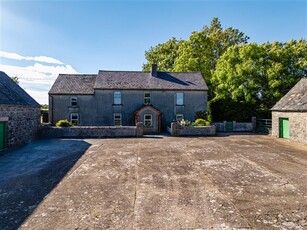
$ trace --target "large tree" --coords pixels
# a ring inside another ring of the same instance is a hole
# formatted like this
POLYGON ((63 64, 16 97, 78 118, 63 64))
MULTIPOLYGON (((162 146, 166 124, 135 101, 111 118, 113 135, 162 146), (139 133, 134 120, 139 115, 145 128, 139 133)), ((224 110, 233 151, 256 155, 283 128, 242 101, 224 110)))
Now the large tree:
POLYGON ((173 38, 162 44, 150 48, 150 50, 146 51, 145 56, 147 60, 147 63, 143 65, 143 70, 149 70, 151 64, 158 64, 159 71, 200 71, 211 89, 211 77, 212 73, 215 68, 216 63, 219 58, 227 49, 229 47, 236 44, 246 43, 249 38, 238 30, 230 27, 223 29, 221 24, 217 18, 213 18, 209 27, 205 26, 201 31, 192 33, 188 40, 178 40, 173 38))
POLYGON ((172 38, 166 42, 150 48, 149 50, 145 52, 145 55, 147 62, 146 64, 143 64, 143 70, 147 70, 146 71, 150 70, 152 64, 157 64, 160 71, 173 71, 174 67, 174 63, 176 59, 178 56, 178 49, 183 40, 177 40, 176 38, 172 38))
POLYGON ((270 117, 270 113, 269 109, 303 77, 307 77, 307 44, 305 40, 296 41, 292 40, 287 43, 273 42, 275 43, 267 43, 260 45, 253 43, 233 46, 226 51, 218 61, 212 79, 215 98, 212 101, 212 111, 214 115, 214 119, 221 119, 221 113, 224 119, 237 120, 244 120, 248 119, 252 116, 270 117))

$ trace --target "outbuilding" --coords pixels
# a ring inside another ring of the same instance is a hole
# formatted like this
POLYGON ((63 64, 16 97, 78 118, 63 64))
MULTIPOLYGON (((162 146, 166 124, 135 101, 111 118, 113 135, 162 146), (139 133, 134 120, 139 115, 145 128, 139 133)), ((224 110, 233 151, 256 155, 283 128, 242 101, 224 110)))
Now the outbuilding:
POLYGON ((0 150, 9 147, 13 147, 21 145, 29 142, 34 139, 38 131, 40 123, 40 105, 28 94, 6 74, 0 71, 0 150))
POLYGON ((276 103, 272 109, 272 135, 276 137, 285 138, 304 143, 307 143, 307 78, 302 78, 281 100, 276 103))

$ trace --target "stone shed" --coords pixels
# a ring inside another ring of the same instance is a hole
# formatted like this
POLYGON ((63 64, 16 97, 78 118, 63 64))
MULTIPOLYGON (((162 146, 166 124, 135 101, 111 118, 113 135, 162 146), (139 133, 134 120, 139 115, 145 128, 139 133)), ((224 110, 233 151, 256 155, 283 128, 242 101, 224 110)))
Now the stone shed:
POLYGON ((21 145, 30 141, 35 137, 39 128, 40 122, 40 105, 17 84, 11 80, 9 76, 3 72, 0 71, 0 150, 9 147, 13 147, 21 145))
POLYGON ((286 138, 303 143, 307 143, 307 78, 302 78, 281 100, 276 103, 272 109, 272 135, 278 137, 282 138, 286 138))

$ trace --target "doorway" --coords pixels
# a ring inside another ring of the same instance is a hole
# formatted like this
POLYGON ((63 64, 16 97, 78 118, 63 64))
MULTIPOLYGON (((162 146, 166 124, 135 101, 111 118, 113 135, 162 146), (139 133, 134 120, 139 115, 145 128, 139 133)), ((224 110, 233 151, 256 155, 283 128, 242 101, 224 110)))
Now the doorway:
POLYGON ((279 118, 279 137, 282 138, 289 138, 289 119, 287 118, 279 118))

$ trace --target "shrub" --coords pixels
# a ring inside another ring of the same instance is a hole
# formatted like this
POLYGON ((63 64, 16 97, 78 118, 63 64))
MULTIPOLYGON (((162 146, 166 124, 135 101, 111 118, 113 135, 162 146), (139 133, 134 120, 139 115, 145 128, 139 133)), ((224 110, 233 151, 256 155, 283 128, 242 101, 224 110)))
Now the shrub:
POLYGON ((69 127, 73 125, 67 120, 59 120, 56 124, 57 127, 69 127))
POLYGON ((205 120, 201 118, 198 118, 198 120, 197 118, 193 124, 193 126, 209 126, 210 124, 210 122, 205 120))
POLYGON ((192 123, 188 120, 182 120, 178 123, 182 126, 190 126, 191 124, 192 123))

